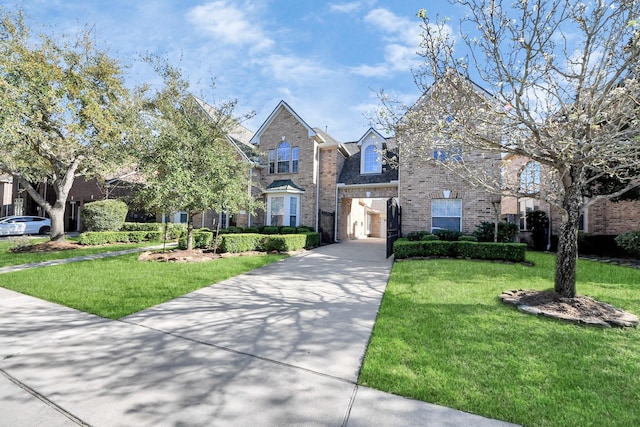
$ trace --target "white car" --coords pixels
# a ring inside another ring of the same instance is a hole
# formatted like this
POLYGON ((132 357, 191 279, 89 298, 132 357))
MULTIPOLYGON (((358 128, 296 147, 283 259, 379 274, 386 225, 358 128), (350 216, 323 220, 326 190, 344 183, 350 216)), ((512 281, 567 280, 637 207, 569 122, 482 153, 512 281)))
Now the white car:
POLYGON ((47 218, 36 216, 8 216, 0 218, 0 236, 33 234, 49 234, 51 227, 51 222, 49 218, 47 218))

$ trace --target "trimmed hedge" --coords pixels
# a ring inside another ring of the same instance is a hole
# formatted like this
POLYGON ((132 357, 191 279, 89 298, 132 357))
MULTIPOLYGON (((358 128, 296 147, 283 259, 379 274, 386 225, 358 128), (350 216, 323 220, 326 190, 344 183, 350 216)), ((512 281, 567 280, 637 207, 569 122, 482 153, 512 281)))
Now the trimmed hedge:
POLYGON ((279 227, 275 226, 264 226, 261 231, 264 234, 270 234, 270 235, 279 233, 279 227))
POLYGON ((588 255, 604 257, 625 257, 631 255, 616 243, 616 235, 611 235, 593 234, 578 232, 578 253, 581 255, 588 255))
POLYGON ((404 241, 399 239, 394 244, 394 253, 396 259, 402 259, 418 257, 456 257, 491 260, 502 260, 514 262, 521 262, 525 260, 526 244, 514 243, 497 243, 462 241, 455 241, 455 242, 439 240, 425 241, 404 241))
POLYGON ((226 234, 220 237, 221 241, 220 248, 222 252, 237 253, 249 251, 292 251, 299 250, 304 248, 308 249, 319 246, 320 242, 320 234, 315 232, 306 232, 306 233, 279 235, 270 235, 250 233, 232 234, 226 234))
POLYGON ((163 231, 163 223, 145 223, 125 222, 120 230, 121 231, 163 231))
POLYGON ((250 251, 258 251, 263 250, 265 236, 260 234, 252 233, 242 233, 238 234, 227 234, 219 237, 221 241, 220 248, 222 252, 234 253, 238 253, 250 251))
POLYGON ((84 205, 81 211, 81 218, 83 223, 90 232, 111 231, 115 232, 121 229, 125 221, 128 210, 127 205, 122 201, 114 199, 110 199, 92 202, 84 205))
POLYGON ((162 233, 159 231, 126 231, 110 232, 85 232, 80 235, 78 243, 82 245, 97 245, 113 243, 133 243, 147 241, 158 241, 162 239, 162 233))
POLYGON ((275 251, 282 252, 299 250, 305 247, 307 240, 306 235, 302 234, 290 234, 286 235, 270 235, 265 239, 264 246, 266 251, 275 251))
POLYGON ((280 228, 280 234, 296 234, 297 230, 296 231, 296 227, 284 226, 280 228))

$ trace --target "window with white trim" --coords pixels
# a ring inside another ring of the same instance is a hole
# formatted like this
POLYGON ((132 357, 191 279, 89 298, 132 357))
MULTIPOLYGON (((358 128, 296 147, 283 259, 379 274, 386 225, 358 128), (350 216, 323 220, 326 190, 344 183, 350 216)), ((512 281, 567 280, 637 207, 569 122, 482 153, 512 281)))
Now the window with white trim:
POLYGON ((277 147, 276 149, 270 149, 268 152, 268 174, 274 174, 297 173, 299 170, 299 147, 291 147, 290 143, 286 141, 282 141, 277 147))
POLYGON ((272 226, 299 226, 300 212, 300 194, 279 193, 277 194, 269 194, 267 197, 267 225, 272 226))
POLYGON ((377 141, 372 139, 364 143, 361 148, 361 161, 360 170, 361 174, 382 173, 382 161, 381 150, 377 141))
POLYGON ((443 229, 455 231, 462 231, 462 199, 433 199, 431 202, 431 230, 443 229))

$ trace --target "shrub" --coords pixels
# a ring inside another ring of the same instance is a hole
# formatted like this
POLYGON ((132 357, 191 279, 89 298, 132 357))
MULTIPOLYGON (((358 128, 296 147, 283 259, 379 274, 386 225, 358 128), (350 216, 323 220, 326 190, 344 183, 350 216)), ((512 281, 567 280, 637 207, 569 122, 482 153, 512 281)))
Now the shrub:
POLYGON ((292 251, 303 249, 307 243, 307 235, 303 234, 291 234, 287 235, 270 235, 265 238, 265 251, 277 251, 279 252, 292 251))
POLYGON ((589 234, 580 232, 578 235, 578 251, 580 255, 589 255, 605 257, 622 257, 630 255, 622 247, 617 244, 615 235, 611 235, 589 234))
POLYGON ((296 231, 296 227, 284 226, 280 228, 280 234, 296 234, 297 230, 296 231))
POLYGON ((313 227, 305 226, 300 226, 296 228, 298 233, 310 232, 314 232, 314 228, 313 227))
POLYGON ((81 218, 88 231, 119 231, 122 227, 125 221, 128 209, 127 205, 123 201, 112 199, 104 200, 92 202, 84 205, 81 211, 81 218))
POLYGON ((278 234, 279 232, 279 228, 276 226, 264 226, 261 232, 264 234, 278 234))
POLYGON ((244 233, 259 233, 259 229, 256 227, 246 227, 244 231, 244 233))
POLYGON ((527 225, 528 223, 532 236, 534 249, 540 251, 545 250, 547 245, 547 236, 549 221, 546 213, 541 210, 534 210, 526 213, 527 225))
POLYGON ((443 229, 433 230, 433 234, 438 236, 440 240, 449 241, 457 241, 459 237, 463 234, 462 232, 450 230, 443 229))
MULTIPOLYGON (((167 239, 172 240, 176 240, 180 238, 184 234, 186 234, 187 230, 187 223, 166 223, 167 239)), ((164 227, 162 227, 162 231, 164 232, 164 227)))
POLYGON ((145 223, 125 222, 120 230, 121 231, 163 231, 162 223, 145 223))
POLYGON ((459 241, 478 242, 479 241, 477 237, 476 236, 464 235, 463 235, 458 238, 458 242, 459 241))
POLYGON ((432 234, 427 231, 414 231, 407 233, 406 238, 410 241, 417 241, 422 240, 422 238, 426 235, 430 235, 432 234))
POLYGON ((618 235, 615 239, 616 244, 621 247, 630 255, 636 257, 640 257, 640 231, 629 231, 622 234, 618 235))
POLYGON ((233 253, 238 253, 250 251, 263 250, 265 237, 263 235, 251 233, 241 233, 235 234, 227 234, 221 237, 220 249, 224 252, 233 253))
POLYGON ((403 241, 399 239, 394 244, 394 252, 396 259, 402 259, 416 257, 428 257, 432 256, 445 257, 458 257, 493 260, 502 260, 514 262, 521 262, 525 260, 526 245, 517 243, 497 243, 462 241, 451 242, 449 241, 403 241))
POLYGON ((421 241, 427 241, 440 240, 440 239, 437 235, 431 234, 426 234, 422 236, 421 241))
MULTIPOLYGON (((192 235, 193 237, 193 249, 206 249, 210 247, 213 241, 213 233, 208 230, 204 231, 200 229, 194 231, 192 235)), ((187 235, 185 234, 179 238, 178 245, 178 249, 183 250, 187 248, 187 235)))
POLYGON ((304 247, 305 249, 309 249, 320 246, 320 233, 311 231, 312 232, 298 233, 306 236, 306 242, 304 247))
POLYGON ((162 233, 159 231, 120 231, 116 232, 88 232, 82 233, 79 237, 78 243, 82 245, 97 245, 115 243, 134 243, 146 241, 154 241, 161 240, 162 233))
POLYGON ((232 226, 231 226, 227 228, 226 227, 227 233, 233 233, 237 234, 239 233, 243 233, 244 231, 242 227, 232 226))
MULTIPOLYGON (((504 243, 513 242, 518 232, 518 225, 514 223, 506 222, 503 221, 498 223, 498 234, 497 238, 498 242, 504 243)), ((480 242, 494 242, 494 232, 495 224, 492 222, 483 222, 476 226, 474 234, 480 242)))

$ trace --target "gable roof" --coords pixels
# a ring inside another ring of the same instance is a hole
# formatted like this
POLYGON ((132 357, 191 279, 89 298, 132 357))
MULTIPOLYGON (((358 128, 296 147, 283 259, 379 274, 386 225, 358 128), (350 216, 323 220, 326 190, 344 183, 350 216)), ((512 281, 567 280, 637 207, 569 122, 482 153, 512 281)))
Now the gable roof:
POLYGON ((260 143, 260 138, 263 132, 268 128, 275 118, 281 109, 285 109, 301 124, 306 128, 309 138, 318 136, 318 133, 301 118, 284 100, 281 100, 272 112, 251 139, 250 143, 257 145, 261 144, 260 143))
MULTIPOLYGON (((256 160, 252 160, 255 156, 255 147, 248 142, 252 139, 253 134, 250 130, 239 123, 235 123, 234 127, 230 130, 226 136, 227 141, 232 145, 245 161, 254 163, 256 160)), ((218 110, 204 101, 193 95, 191 95, 196 102, 207 116, 214 120, 216 119, 216 115, 220 114, 218 110)))
POLYGON ((381 141, 383 145, 386 144, 386 138, 380 134, 380 133, 371 127, 370 127, 356 143, 358 146, 362 146, 365 140, 369 135, 373 135, 374 136, 381 141))

